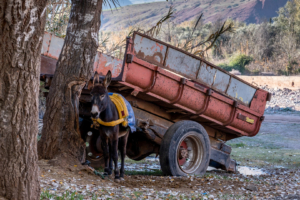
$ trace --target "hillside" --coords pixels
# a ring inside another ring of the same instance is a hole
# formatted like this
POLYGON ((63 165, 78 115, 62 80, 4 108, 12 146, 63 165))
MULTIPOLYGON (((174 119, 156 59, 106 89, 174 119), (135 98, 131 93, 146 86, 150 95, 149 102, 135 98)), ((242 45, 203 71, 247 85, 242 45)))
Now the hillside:
POLYGON ((258 23, 264 20, 268 20, 277 15, 278 8, 284 6, 288 0, 187 0, 189 1, 179 0, 181 1, 165 2, 156 2, 140 4, 136 4, 123 7, 113 11, 104 11, 101 29, 104 30, 117 30, 123 27, 127 27, 138 23, 143 24, 152 24, 158 21, 161 17, 167 13, 170 6, 173 5, 176 12, 175 17, 173 20, 177 24, 185 21, 192 20, 201 13, 204 13, 204 22, 213 21, 220 19, 224 20, 230 18, 248 23, 258 23))
MULTIPOLYGON (((121 7, 129 5, 130 5, 134 4, 129 0, 118 0, 121 7)), ((109 9, 114 8, 114 6, 111 2, 110 5, 110 7, 108 4, 104 4, 103 2, 102 9, 105 10, 111 10, 109 9)))

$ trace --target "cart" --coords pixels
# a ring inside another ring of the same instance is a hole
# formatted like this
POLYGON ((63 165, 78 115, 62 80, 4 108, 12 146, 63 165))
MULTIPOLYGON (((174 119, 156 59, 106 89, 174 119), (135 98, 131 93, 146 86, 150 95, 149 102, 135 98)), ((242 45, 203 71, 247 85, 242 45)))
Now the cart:
MULTIPOLYGON (((230 158, 231 148, 225 142, 238 137, 247 136, 251 137, 257 135, 264 117, 266 102, 271 100, 271 94, 266 91, 248 83, 205 60, 168 44, 138 32, 134 32, 133 37, 126 37, 126 48, 123 59, 119 59, 112 56, 97 52, 94 64, 94 70, 104 77, 109 69, 112 73, 112 82, 108 90, 120 94, 128 100, 133 108, 136 121, 136 131, 129 134, 126 155, 131 159, 139 161, 152 154, 159 155, 162 172, 167 175, 178 176, 189 174, 203 174, 211 166, 231 172, 236 172, 236 162, 230 158)), ((92 79, 86 85, 81 94, 80 101, 80 128, 81 134, 87 145, 87 158, 95 168, 101 166, 103 157, 98 135, 94 134, 90 126, 92 122, 90 118, 92 79)), ((63 45, 63 39, 45 32, 42 51, 41 66, 41 79, 45 81, 45 88, 50 86, 56 63, 63 45)))

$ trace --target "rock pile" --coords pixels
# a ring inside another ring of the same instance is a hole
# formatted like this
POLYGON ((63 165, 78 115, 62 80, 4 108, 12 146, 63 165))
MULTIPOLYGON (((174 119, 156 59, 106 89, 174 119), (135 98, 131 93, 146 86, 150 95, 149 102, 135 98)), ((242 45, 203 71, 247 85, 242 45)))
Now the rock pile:
POLYGON ((287 111, 300 111, 300 89, 296 90, 291 90, 287 88, 280 89, 278 88, 269 88, 266 86, 262 86, 261 88, 271 93, 272 95, 272 97, 270 102, 267 102, 266 108, 266 112, 270 112, 287 111))

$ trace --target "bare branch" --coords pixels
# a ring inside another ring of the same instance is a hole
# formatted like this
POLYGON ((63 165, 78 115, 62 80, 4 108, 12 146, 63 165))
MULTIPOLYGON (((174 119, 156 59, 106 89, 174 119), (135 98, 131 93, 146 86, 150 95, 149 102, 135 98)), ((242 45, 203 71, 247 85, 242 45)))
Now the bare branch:
POLYGON ((144 33, 152 37, 155 35, 157 36, 159 33, 161 29, 162 24, 169 19, 173 18, 174 10, 173 12, 173 8, 172 5, 169 9, 169 10, 166 16, 163 16, 156 24, 156 25, 151 28, 147 31, 144 33))

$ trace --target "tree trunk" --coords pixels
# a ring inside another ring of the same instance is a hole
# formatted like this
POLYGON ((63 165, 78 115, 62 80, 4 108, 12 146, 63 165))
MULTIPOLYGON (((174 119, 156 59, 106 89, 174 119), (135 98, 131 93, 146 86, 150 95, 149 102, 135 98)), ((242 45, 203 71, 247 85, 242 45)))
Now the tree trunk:
POLYGON ((100 17, 102 6, 102 0, 72 0, 71 12, 65 40, 57 65, 53 80, 52 80, 48 97, 46 101, 46 110, 43 121, 44 124, 41 139, 38 144, 38 148, 39 158, 48 159, 52 159, 56 158, 60 165, 67 164, 72 164, 79 161, 84 163, 85 159, 85 145, 80 136, 79 127, 79 97, 82 89, 87 81, 91 78, 93 71, 93 65, 98 45, 98 34, 101 22, 100 17))
POLYGON ((40 56, 45 23, 45 7, 48 0, 1 0, 0 3, 0 198, 13 199, 31 199, 35 200, 39 199, 40 194, 39 179, 39 169, 37 163, 38 106, 38 100, 40 65, 40 56))

